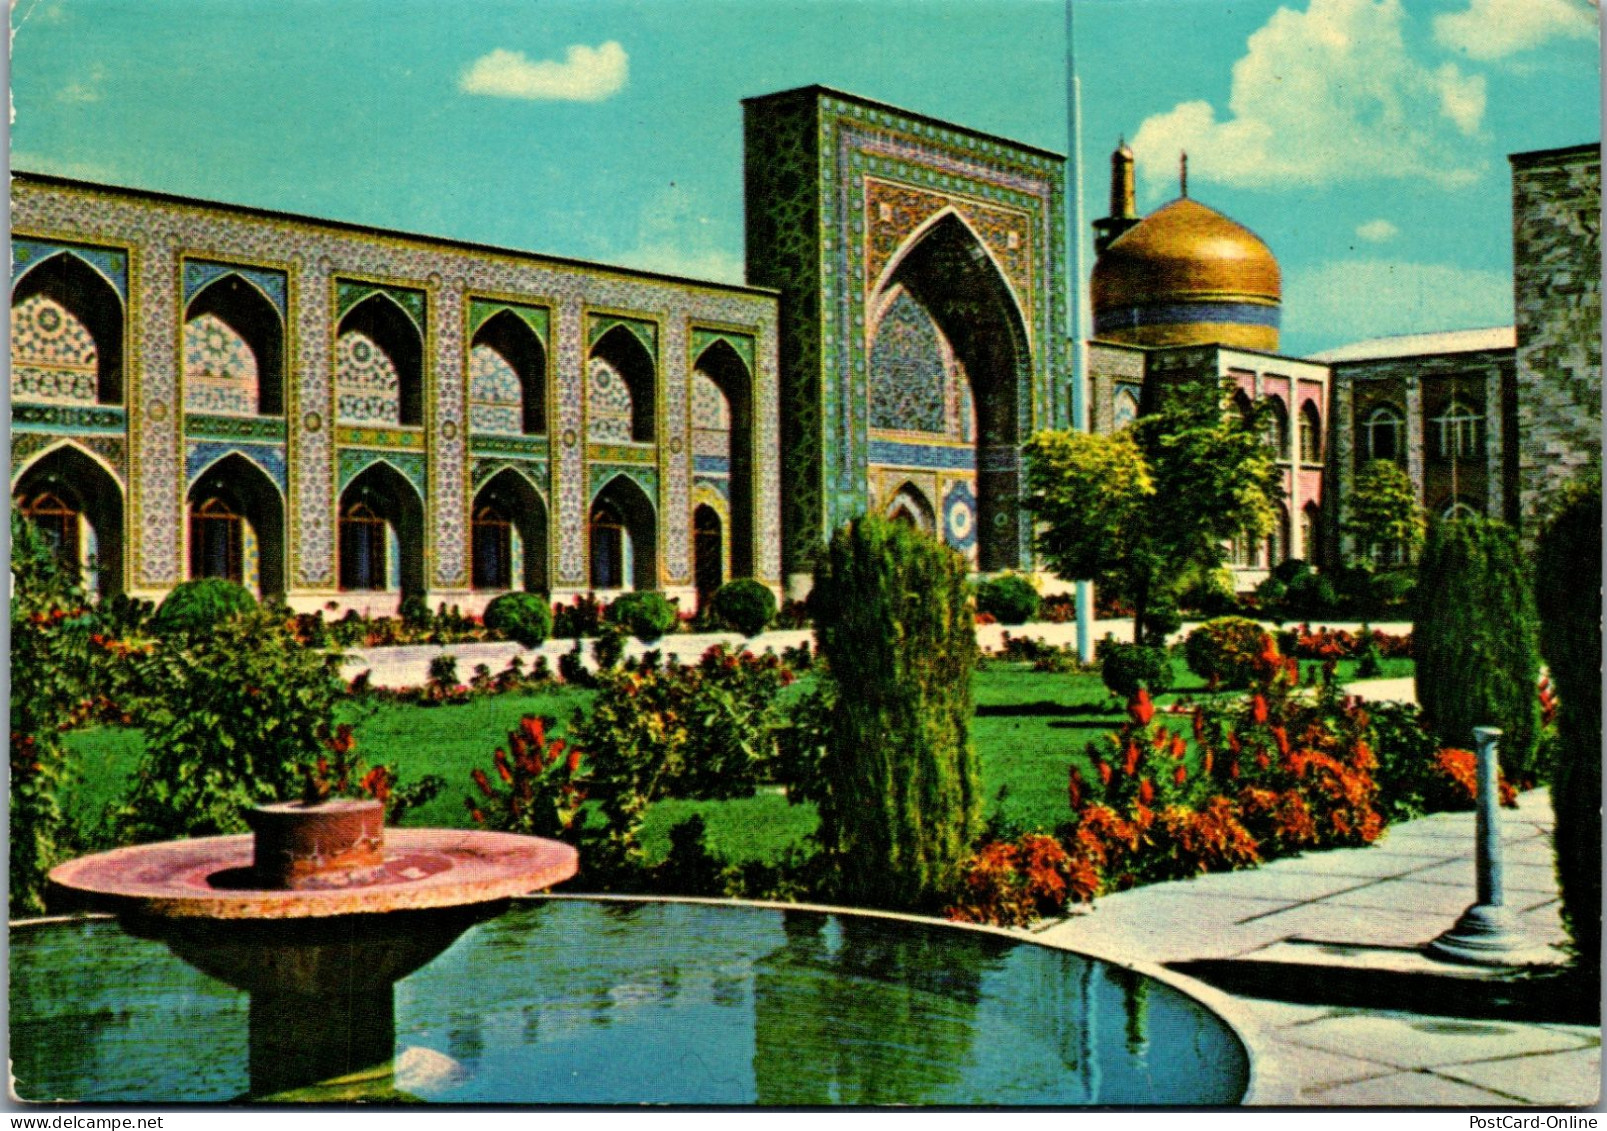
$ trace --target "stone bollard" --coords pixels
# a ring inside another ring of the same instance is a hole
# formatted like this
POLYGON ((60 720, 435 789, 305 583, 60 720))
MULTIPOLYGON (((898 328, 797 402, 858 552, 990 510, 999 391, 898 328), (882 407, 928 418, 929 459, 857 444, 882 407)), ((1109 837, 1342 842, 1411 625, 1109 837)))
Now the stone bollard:
POLYGON ((1545 962, 1553 957, 1550 948, 1535 943, 1523 933, 1514 912, 1505 906, 1499 822, 1499 784, 1498 743, 1503 731, 1493 727, 1474 728, 1477 766, 1476 829, 1476 898, 1453 927, 1428 944, 1428 952, 1434 957, 1478 965, 1509 967, 1545 962))

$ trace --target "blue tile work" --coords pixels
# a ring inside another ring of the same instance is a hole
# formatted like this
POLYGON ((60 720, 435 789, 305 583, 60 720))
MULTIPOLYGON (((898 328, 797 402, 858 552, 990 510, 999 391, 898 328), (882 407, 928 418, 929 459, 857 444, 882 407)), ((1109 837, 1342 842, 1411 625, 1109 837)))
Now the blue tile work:
POLYGON ((184 264, 183 285, 183 303, 186 307, 199 292, 216 280, 232 274, 237 275, 254 285, 275 307, 283 318, 287 313, 287 282, 285 274, 277 271, 196 260, 186 260, 184 264))
POLYGON ((94 268, 108 280, 126 304, 128 297, 128 268, 127 255, 122 250, 84 245, 50 242, 14 236, 11 243, 12 253, 11 269, 13 285, 29 269, 58 253, 66 252, 77 257, 94 268))
POLYGON ((964 483, 956 483, 949 490, 944 498, 942 510, 943 536, 945 543, 962 552, 968 551, 975 546, 977 529, 977 503, 971 487, 964 483))
POLYGON ((976 453, 973 447, 929 445, 872 439, 869 445, 869 462, 873 464, 926 469, 951 470, 974 470, 976 466, 976 453))
POLYGON ((389 463, 413 485, 422 500, 427 497, 427 486, 425 458, 422 454, 391 451, 379 451, 356 448, 341 448, 339 452, 338 487, 342 491, 363 471, 370 465, 381 462, 389 463))
POLYGON ((938 329, 927 312, 907 292, 900 290, 880 319, 870 357, 870 424, 871 428, 940 433, 946 431, 946 386, 949 373, 938 329))
POLYGON ((1096 335, 1122 329, 1152 326, 1190 324, 1225 324, 1263 326, 1277 329, 1280 324, 1280 308, 1273 305, 1231 302, 1178 303, 1144 304, 1103 310, 1095 317, 1094 330, 1096 335))
POLYGON ((35 294, 12 307, 10 339, 11 359, 10 395, 13 401, 95 405, 98 393, 98 353, 95 341, 84 323, 65 307, 42 294, 35 294))
POLYGON ((191 319, 185 324, 183 348, 185 384, 185 408, 186 412, 248 415, 257 411, 259 372, 257 359, 250 346, 233 328, 210 312, 191 319))
POLYGON ((701 474, 718 475, 725 475, 729 473, 730 460, 724 456, 694 455, 694 471, 701 474))
POLYGON ((230 453, 238 453, 262 468, 285 495, 288 491, 285 451, 283 445, 202 441, 188 441, 186 445, 185 464, 186 484, 192 483, 209 466, 230 453))

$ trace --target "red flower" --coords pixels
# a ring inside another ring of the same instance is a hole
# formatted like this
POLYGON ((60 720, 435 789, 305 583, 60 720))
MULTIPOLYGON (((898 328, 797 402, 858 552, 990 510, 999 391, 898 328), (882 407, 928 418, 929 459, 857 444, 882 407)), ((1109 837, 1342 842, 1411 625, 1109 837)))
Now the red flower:
POLYGON ((1172 742, 1171 751, 1174 759, 1181 760, 1186 755, 1187 745, 1184 739, 1180 736, 1175 736, 1172 742))
POLYGON ((1129 705, 1129 714, 1139 726, 1147 726, 1153 717, 1155 711, 1146 688, 1140 687, 1129 705))
POLYGON ((494 754, 494 765, 505 784, 512 784, 513 776, 509 766, 506 753, 503 749, 497 748, 494 754))
POLYGON ((1130 741, 1126 750, 1124 764, 1124 773, 1129 776, 1135 774, 1141 754, 1138 745, 1130 741))
POLYGON ((1150 779, 1144 778, 1140 783, 1138 794, 1139 802, 1143 805, 1148 805, 1153 802, 1155 794, 1154 787, 1150 779))
POLYGON ((1080 810, 1082 799, 1082 779, 1079 771, 1074 765, 1070 770, 1068 786, 1068 797, 1071 808, 1074 812, 1080 810))
POLYGON ((1170 732, 1163 727, 1158 729, 1152 739, 1152 743, 1156 751, 1160 751, 1164 749, 1170 736, 1170 732))
POLYGON ((1176 767, 1174 774, 1174 781, 1176 785, 1181 786, 1187 781, 1187 771, 1185 765, 1180 765, 1176 767))
POLYGON ((1289 756, 1290 746, 1285 728, 1281 726, 1275 726, 1270 729, 1280 753, 1284 757, 1289 756))
POLYGON ((1110 765, 1102 760, 1096 762, 1096 769, 1104 786, 1109 786, 1112 778, 1112 770, 1110 765))
POLYGON ((472 770, 471 777, 474 783, 484 796, 488 799, 496 795, 483 769, 477 767, 472 770))
POLYGON ((570 773, 576 772, 579 768, 581 756, 581 750, 577 747, 572 747, 569 751, 567 762, 567 768, 570 773))
POLYGON ((1257 724, 1266 724, 1268 717, 1268 708, 1266 700, 1259 692, 1252 696, 1251 707, 1252 721, 1257 724))

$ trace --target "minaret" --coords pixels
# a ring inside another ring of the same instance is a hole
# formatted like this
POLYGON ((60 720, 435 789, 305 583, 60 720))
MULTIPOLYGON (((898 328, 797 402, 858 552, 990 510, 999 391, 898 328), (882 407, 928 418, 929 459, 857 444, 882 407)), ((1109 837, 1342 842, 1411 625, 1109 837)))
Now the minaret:
POLYGON ((1138 223, 1140 218, 1136 210, 1134 155, 1123 139, 1111 156, 1110 215, 1093 223, 1096 233, 1095 254, 1102 254, 1106 247, 1126 231, 1138 223))

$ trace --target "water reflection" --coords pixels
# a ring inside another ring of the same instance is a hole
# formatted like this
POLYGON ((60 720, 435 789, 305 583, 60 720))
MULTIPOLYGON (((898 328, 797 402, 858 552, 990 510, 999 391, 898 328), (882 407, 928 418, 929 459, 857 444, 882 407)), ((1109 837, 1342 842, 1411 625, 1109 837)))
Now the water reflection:
MULTIPOLYGON (((408 1092, 445 1103, 946 1104, 1228 1103, 1242 1094, 1247 1069, 1239 1044, 1214 1016, 1166 986, 1077 956, 987 935, 876 919, 712 905, 556 901, 525 903, 469 931, 428 966, 395 985, 394 1036, 383 1034, 396 1063, 426 1067, 408 1076, 408 1092)), ((104 921, 13 931, 12 1037, 19 1093, 26 1097, 175 1102, 228 1099, 245 1091, 246 999, 104 921)))

